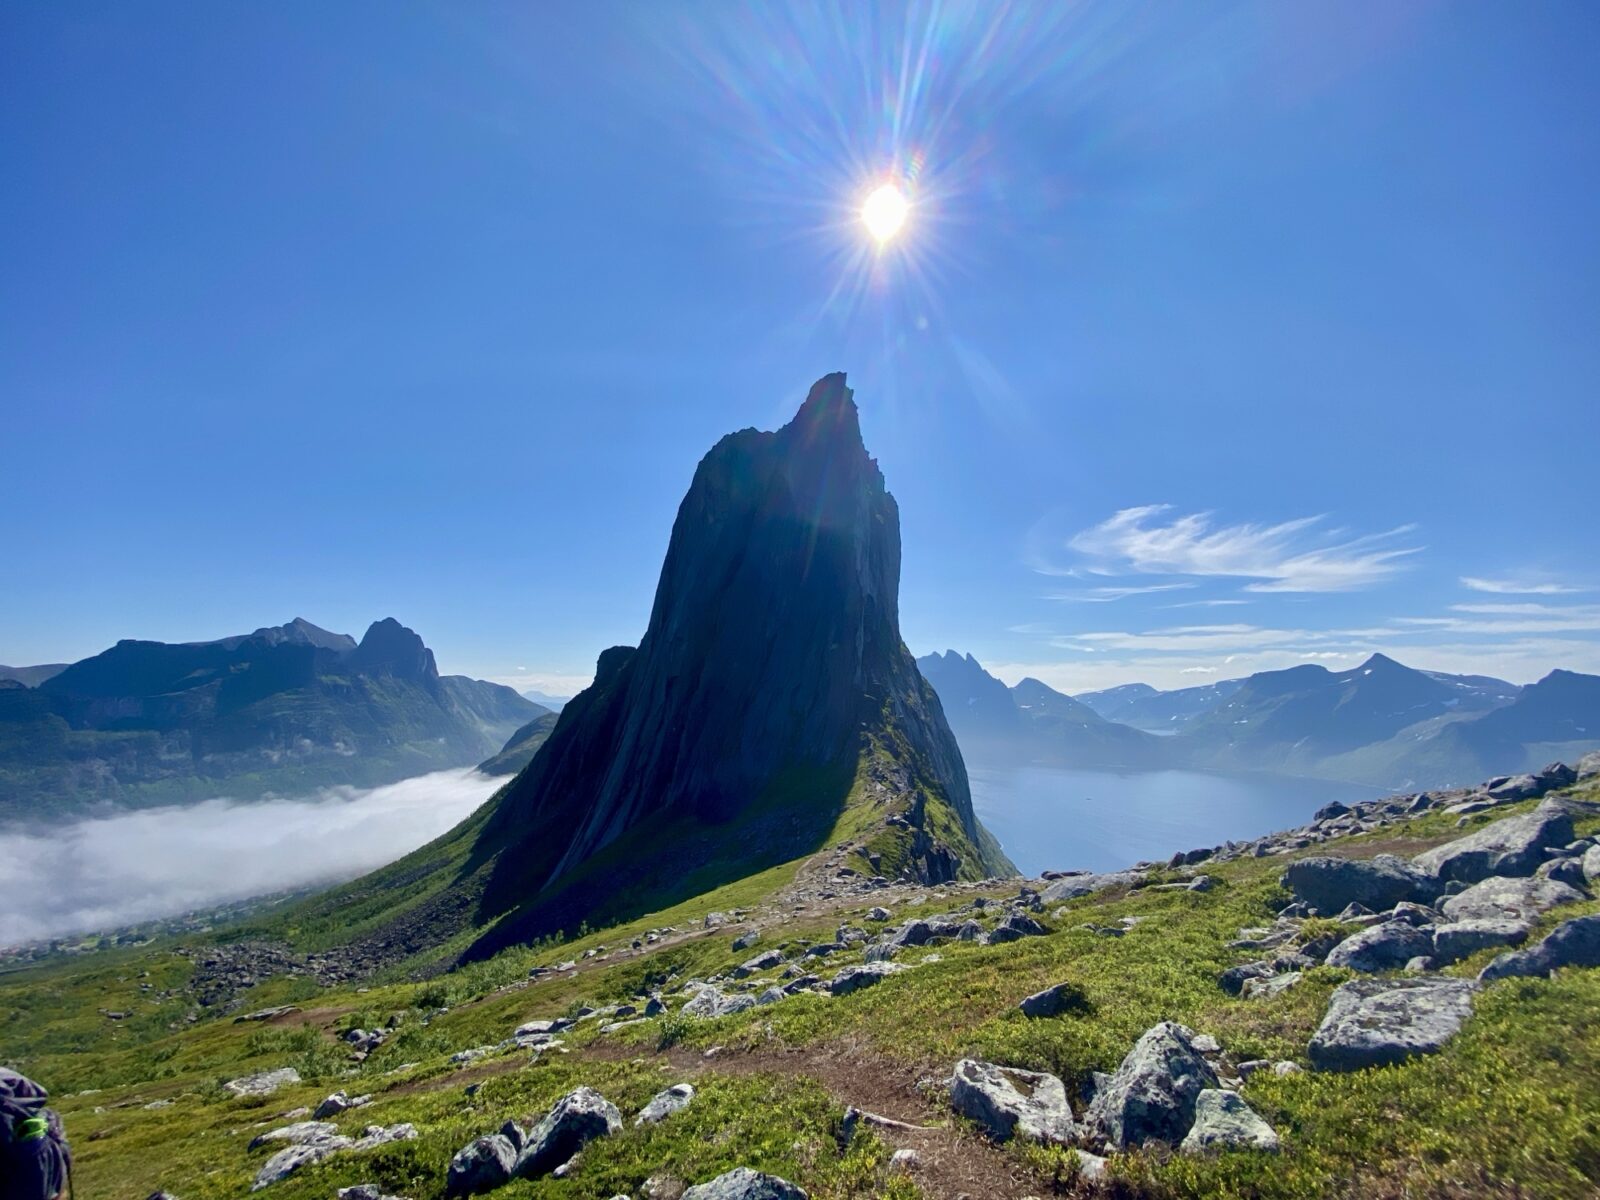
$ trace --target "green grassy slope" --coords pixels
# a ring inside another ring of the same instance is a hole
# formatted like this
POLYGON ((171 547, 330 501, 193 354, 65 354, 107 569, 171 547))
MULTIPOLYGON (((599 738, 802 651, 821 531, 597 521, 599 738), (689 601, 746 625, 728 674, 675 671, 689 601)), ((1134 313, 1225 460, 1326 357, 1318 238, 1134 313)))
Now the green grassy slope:
MULTIPOLYGON (((1148 1025, 1172 1018, 1219 1037, 1229 1057, 1299 1060, 1342 971, 1317 967, 1298 988, 1264 1000, 1228 997, 1215 976, 1241 956, 1226 947, 1243 926, 1265 924, 1283 899, 1276 856, 1206 867, 1219 883, 1209 892, 1120 891, 1085 898, 1043 918, 1050 934, 995 947, 955 943, 869 990, 838 999, 807 995, 705 1023, 670 1015, 607 1035, 586 1021, 557 1053, 499 1052, 460 1066, 449 1055, 502 1040, 520 1021, 626 999, 669 982, 727 971, 751 953, 732 949, 732 929, 704 930, 705 914, 746 909, 764 929, 761 944, 797 951, 884 902, 899 916, 951 911, 974 894, 917 886, 797 906, 774 899, 802 867, 794 861, 629 922, 547 945, 514 948, 434 979, 379 978, 363 988, 320 989, 306 979, 272 978, 241 999, 244 1008, 295 1001, 304 1011, 265 1027, 205 1015, 188 1025, 186 1000, 159 996, 181 986, 194 961, 160 945, 37 968, 0 979, 0 1042, 10 1059, 54 1089, 79 1153, 79 1195, 107 1200, 139 1200, 160 1185, 189 1200, 241 1196, 266 1153, 246 1149, 249 1137, 337 1087, 374 1094, 373 1103, 338 1120, 346 1129, 411 1120, 422 1133, 416 1142, 328 1160, 262 1193, 287 1200, 325 1200, 336 1187, 369 1180, 414 1200, 438 1198, 448 1156, 472 1136, 541 1110, 580 1082, 599 1088, 630 1116, 658 1087, 691 1077, 701 1094, 681 1117, 593 1145, 572 1179, 515 1183, 495 1195, 595 1200, 640 1193, 650 1175, 696 1182, 738 1163, 775 1171, 822 1197, 951 1195, 950 1163, 965 1163, 988 1182, 984 1195, 1084 1194, 1062 1152, 988 1146, 913 1085, 967 1055, 1056 1072, 1071 1084, 1114 1066, 1148 1025), (929 1132, 881 1131, 841 1154, 834 1133, 845 1104, 890 1108, 929 1132), (218 1080, 284 1064, 297 1066, 306 1082, 261 1102, 227 1098, 218 1080), (1014 1009, 1020 997, 1061 980, 1073 983, 1083 1000, 1063 1017, 1026 1021, 1014 1009), (382 1025, 395 1015, 398 1031, 364 1063, 352 1063, 334 1035, 345 1027, 382 1025), (889 1174, 888 1149, 911 1139, 928 1160, 920 1173, 889 1174), (1142 917, 1124 937, 1107 939, 1083 928, 1142 917), (529 967, 579 963, 530 982, 529 967)), ((1123 1197, 1587 1197, 1600 1188, 1600 971, 1568 970, 1549 980, 1505 980, 1485 989, 1467 1026, 1441 1053, 1393 1068, 1337 1075, 1251 1076, 1243 1094, 1285 1139, 1281 1156, 1236 1153, 1207 1158, 1136 1153, 1112 1159, 1113 1194, 1123 1197)), ((1433 814, 1333 846, 1337 854, 1410 853, 1459 835, 1452 815, 1433 814)), ((363 898, 346 890, 299 909, 299 937, 315 941, 344 912, 361 924, 363 898)), ((459 836, 423 857, 461 867, 459 836)), ((1600 907, 1592 900, 1549 913, 1540 928, 1600 907)), ((828 958, 823 975, 860 958, 859 950, 828 958)), ((1448 969, 1472 976, 1492 951, 1448 969)), ((433 872, 414 882, 419 895, 438 885, 433 872)), ((1473 828, 1518 808, 1470 818, 1473 828)))

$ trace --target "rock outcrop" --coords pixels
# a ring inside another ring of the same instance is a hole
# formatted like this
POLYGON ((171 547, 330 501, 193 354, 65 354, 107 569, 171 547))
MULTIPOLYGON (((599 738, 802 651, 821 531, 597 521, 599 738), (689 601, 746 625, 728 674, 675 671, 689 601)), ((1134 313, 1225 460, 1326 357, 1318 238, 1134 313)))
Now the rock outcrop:
POLYGON ((1457 1033, 1471 1012, 1476 983, 1462 979, 1426 977, 1359 979, 1345 983, 1334 991, 1325 1017, 1309 1043, 1308 1054, 1316 1069, 1340 1071, 1396 1064, 1417 1055, 1435 1052, 1457 1033))
POLYGON ((819 380, 792 421, 777 432, 746 430, 725 437, 703 458, 677 516, 647 629, 638 647, 615 647, 600 655, 594 684, 570 702, 538 754, 502 795, 478 846, 498 857, 482 911, 526 910, 501 936, 526 937, 588 915, 581 901, 560 912, 537 910, 579 871, 643 824, 705 832, 761 809, 785 805, 814 830, 811 843, 737 848, 766 852, 752 868, 815 849, 854 790, 865 785, 885 822, 871 852, 894 862, 896 872, 926 881, 976 878, 1012 870, 974 815, 963 762, 936 695, 918 673, 897 626, 900 551, 898 509, 861 440, 856 408, 841 373, 819 380))

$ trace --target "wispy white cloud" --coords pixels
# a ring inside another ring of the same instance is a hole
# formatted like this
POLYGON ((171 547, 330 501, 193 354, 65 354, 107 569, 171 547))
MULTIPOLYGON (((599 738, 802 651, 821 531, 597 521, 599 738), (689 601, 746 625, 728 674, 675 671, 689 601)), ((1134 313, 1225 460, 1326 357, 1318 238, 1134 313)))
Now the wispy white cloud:
POLYGON ((1108 602, 1141 595, 1191 589, 1198 585, 1191 582, 1177 582, 1147 585, 1111 586, 1100 586, 1076 591, 1053 593, 1046 598, 1061 601, 1090 602, 1108 602))
POLYGON ((1181 674, 1213 674, 1217 673, 1218 668, 1206 666, 1194 666, 1181 669, 1181 674))
MULTIPOLYGON (((1421 548, 1400 542, 1415 529, 1407 524, 1381 533, 1351 537, 1346 531, 1323 528, 1324 516, 1303 517, 1271 524, 1246 523, 1218 526, 1210 513, 1172 515, 1171 505, 1148 505, 1120 510, 1110 518, 1067 539, 1064 549, 1081 557, 1088 570, 1097 572, 1240 578, 1249 580, 1246 591, 1269 593, 1353 591, 1389 579, 1404 568, 1404 559, 1421 548)), ((1058 574, 1047 562, 1035 561, 1036 570, 1058 574)))
POLYGON ((1209 607, 1242 606, 1250 603, 1250 601, 1242 598, 1220 598, 1212 599, 1178 602, 1161 606, 1168 609, 1177 609, 1193 607, 1209 607))
POLYGON ((1495 594, 1546 595, 1559 595, 1576 594, 1593 590, 1556 582, 1543 582, 1463 576, 1460 580, 1461 584, 1471 590, 1495 594))

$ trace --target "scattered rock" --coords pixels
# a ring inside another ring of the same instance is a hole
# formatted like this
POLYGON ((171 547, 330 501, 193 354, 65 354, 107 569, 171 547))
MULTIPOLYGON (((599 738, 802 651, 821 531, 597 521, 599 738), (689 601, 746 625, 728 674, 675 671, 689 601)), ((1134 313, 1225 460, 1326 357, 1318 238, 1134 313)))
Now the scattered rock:
POLYGON ((1393 855, 1379 855, 1369 861, 1326 857, 1310 857, 1291 863, 1283 873, 1282 882, 1302 901, 1324 913, 1337 913, 1353 902, 1376 912, 1390 909, 1402 901, 1430 903, 1439 895, 1439 879, 1393 855))
POLYGON ((911 1173, 920 1168, 921 1162, 920 1156, 916 1150, 909 1148, 903 1148, 895 1151, 891 1156, 888 1169, 892 1172, 911 1173))
POLYGON ((1456 880, 1471 884, 1495 876, 1530 876, 1543 861, 1545 848, 1562 846, 1574 839, 1572 818, 1567 806, 1551 799, 1542 803, 1532 812, 1496 821, 1464 837, 1417 855, 1412 861, 1414 866, 1442 880, 1456 880))
POLYGON ((1326 1015, 1309 1043, 1308 1054, 1315 1069, 1340 1071, 1395 1064, 1417 1055, 1435 1052, 1458 1031, 1472 1008, 1472 997, 1478 986, 1473 981, 1433 977, 1358 979, 1342 984, 1332 995, 1326 1015))
POLYGON ((1365 973, 1401 968, 1411 957, 1433 953, 1433 941, 1429 930, 1419 928, 1403 921, 1389 921, 1356 933, 1335 946, 1326 959, 1327 966, 1344 967, 1365 973))
POLYGON ((636 1125, 654 1124, 690 1105, 695 1093, 694 1087, 686 1082, 670 1086, 656 1094, 639 1113, 635 1121, 636 1125))
POLYGON ((710 985, 702 985, 698 993, 679 1010, 683 1015, 703 1019, 723 1016, 743 1011, 756 1005, 755 997, 745 994, 727 994, 710 985))
POLYGON ((989 932, 985 940, 989 944, 1000 944, 1017 940, 1023 937, 1043 935, 1047 932, 1046 928, 1034 918, 1019 910, 1013 910, 1002 922, 989 932))
POLYGON ((957 1063, 949 1083, 951 1104, 956 1112, 980 1125, 991 1137, 1002 1142, 1018 1136, 1037 1141, 1069 1144, 1074 1138, 1075 1126, 1063 1083, 1055 1075, 1009 1068, 966 1058, 957 1063))
POLYGON ((1280 1139, 1271 1126, 1252 1110, 1238 1093, 1230 1090, 1208 1088, 1199 1092, 1194 1103, 1195 1121, 1179 1146, 1183 1153, 1202 1153, 1209 1150, 1248 1149, 1277 1153, 1280 1139))
POLYGON ((1479 980, 1483 982, 1514 976, 1547 976, 1557 968, 1570 966, 1590 968, 1600 966, 1600 913, 1564 921, 1533 947, 1500 955, 1480 972, 1479 980))
POLYGON ((1258 978, 1249 980, 1245 983, 1241 993, 1244 998, 1253 999, 1264 999, 1273 997, 1299 984, 1303 978, 1303 974, 1297 970, 1263 979, 1258 978))
POLYGON ((493 1134, 475 1139, 456 1153, 450 1162, 447 1175, 446 1196, 467 1196, 496 1189, 509 1182, 517 1154, 517 1147, 503 1134, 493 1134))
POLYGON ((248 1143, 247 1150, 254 1150, 273 1141, 281 1141, 293 1144, 299 1144, 316 1141, 324 1141, 338 1135, 338 1126, 328 1122, 311 1120, 298 1122, 270 1130, 255 1137, 248 1143))
POLYGON ((829 985, 829 991, 836 996, 847 995, 873 985, 890 975, 908 969, 902 965, 891 962, 872 962, 844 968, 832 980, 829 985))
POLYGON ((734 978, 739 979, 744 978, 752 974, 782 965, 784 959, 781 950, 774 948, 759 954, 736 967, 732 973, 734 978))
POLYGON ((1062 982, 1024 998, 1018 1005, 1023 1014, 1031 1018, 1045 1018, 1057 1016, 1065 1012, 1081 1009, 1086 1005, 1086 998, 1080 989, 1068 982, 1062 982))
POLYGON ((619 1132, 623 1128, 620 1112, 599 1093, 589 1087, 579 1087, 562 1098, 529 1134, 512 1169, 513 1177, 534 1178, 550 1173, 570 1159, 592 1140, 619 1132))
POLYGON ((1584 900, 1583 894, 1568 885, 1549 880, 1491 877, 1447 898, 1440 906, 1445 916, 1452 922, 1480 919, 1506 919, 1530 921, 1545 911, 1558 905, 1584 900))
POLYGON ((1433 932, 1433 957, 1441 964, 1453 963, 1489 947, 1521 945, 1528 935, 1529 925, 1523 921, 1493 918, 1475 918, 1436 926, 1433 932))
POLYGON ((807 1192, 779 1177, 761 1173, 740 1166, 708 1182, 688 1188, 682 1195, 682 1200, 808 1200, 807 1192))
POLYGON ((236 1096, 261 1096, 270 1095, 282 1087, 300 1083, 301 1078, 296 1070, 290 1066, 233 1079, 223 1084, 224 1089, 236 1096))
POLYGON ((1219 1086, 1216 1074, 1194 1046, 1194 1032, 1181 1024, 1169 1021, 1158 1024, 1143 1034, 1104 1087, 1097 1091, 1089 1113, 1110 1146, 1123 1150, 1153 1139, 1176 1145, 1193 1125, 1195 1099, 1202 1090, 1219 1086))
POLYGON ((1067 876, 1054 881, 1045 888, 1040 897, 1044 903, 1055 903, 1076 898, 1117 886, 1134 887, 1146 881, 1147 875, 1144 871, 1130 870, 1126 871, 1067 876))
POLYGON ((370 1102, 370 1095, 360 1095, 352 1098, 343 1090, 339 1090, 324 1099, 312 1114, 315 1119, 322 1120, 354 1108, 363 1106, 370 1102))

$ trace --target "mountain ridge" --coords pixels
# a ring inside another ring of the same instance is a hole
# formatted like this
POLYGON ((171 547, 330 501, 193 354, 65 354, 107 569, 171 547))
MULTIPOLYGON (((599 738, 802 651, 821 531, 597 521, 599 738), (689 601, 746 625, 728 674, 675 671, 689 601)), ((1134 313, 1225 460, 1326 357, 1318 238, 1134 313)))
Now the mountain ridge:
POLYGON ((541 711, 509 688, 458 676, 441 676, 422 639, 392 618, 373 623, 360 643, 297 618, 287 624, 205 642, 171 643, 126 639, 45 679, 36 688, 8 687, 0 694, 0 816, 176 803, 225 795, 246 799, 339 784, 374 786, 434 770, 472 765, 502 747, 506 737, 541 711))

